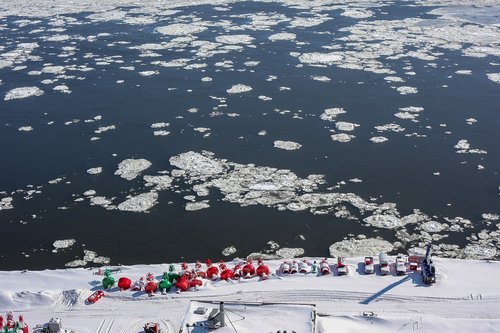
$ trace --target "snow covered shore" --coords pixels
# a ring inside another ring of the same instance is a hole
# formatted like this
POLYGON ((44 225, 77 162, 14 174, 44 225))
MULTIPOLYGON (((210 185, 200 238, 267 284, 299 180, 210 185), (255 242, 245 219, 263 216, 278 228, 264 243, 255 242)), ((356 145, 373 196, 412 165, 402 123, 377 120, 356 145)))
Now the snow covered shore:
MULTIPOLYGON (((65 327, 79 333, 92 332, 139 332, 146 321, 154 320, 162 324, 165 332, 179 332, 190 300, 217 301, 244 303, 268 303, 311 304, 315 306, 317 316, 314 321, 316 332, 374 332, 407 331, 434 332, 438 330, 449 332, 469 332, 473 329, 479 332, 500 332, 500 290, 496 281, 500 268, 500 262, 435 258, 438 273, 436 285, 424 286, 419 272, 410 272, 405 276, 382 276, 378 274, 364 275, 360 257, 347 260, 351 272, 346 276, 337 276, 334 260, 330 259, 333 274, 322 276, 312 274, 274 275, 268 280, 260 281, 257 277, 235 281, 215 281, 203 280, 203 286, 199 290, 176 293, 174 288, 165 295, 158 293, 153 297, 149 297, 142 291, 119 291, 117 287, 105 292, 106 296, 94 304, 86 304, 85 299, 94 291, 102 288, 102 275, 97 275, 98 269, 68 269, 60 270, 0 272, 0 314, 12 310, 15 315, 22 313, 30 327, 54 317, 62 318, 65 327)), ((162 273, 168 270, 168 264, 121 266, 121 271, 114 274, 116 279, 126 276, 133 281, 151 271, 159 279, 162 273)), ((252 313, 253 318, 259 318, 264 322, 270 318, 268 310, 252 313)), ((282 317, 292 316, 297 309, 284 307, 280 312, 282 317)), ((266 261, 272 272, 276 272, 282 261, 266 261)), ((249 326, 241 325, 237 332, 255 332, 256 326, 249 326)), ((305 324, 301 326, 295 321, 296 333, 305 332, 305 324)), ((286 320, 272 328, 276 330, 286 328, 286 320)), ((228 327, 217 332, 233 332, 232 328, 228 327)), ((231 268, 235 265, 233 261, 226 264, 231 268)), ((180 264, 175 266, 180 272, 180 264)))

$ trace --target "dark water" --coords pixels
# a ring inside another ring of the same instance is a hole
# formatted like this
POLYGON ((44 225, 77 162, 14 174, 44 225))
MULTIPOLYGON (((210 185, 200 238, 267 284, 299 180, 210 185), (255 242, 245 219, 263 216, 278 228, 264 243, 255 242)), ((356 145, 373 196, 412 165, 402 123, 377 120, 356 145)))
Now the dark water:
MULTIPOLYGON (((173 23, 176 17, 193 14, 207 21, 231 19, 235 25, 248 23, 248 19, 230 17, 238 14, 273 11, 292 17, 303 11, 275 4, 242 3, 229 6, 231 11, 219 12, 210 6, 186 7, 168 20, 145 26, 110 22, 90 22, 84 14, 74 16, 84 25, 66 25, 62 34, 88 36, 104 32, 112 34, 92 42, 74 39, 62 42, 43 41, 39 38, 54 32, 28 33, 35 28, 49 27, 46 17, 39 23, 20 28, 14 23, 19 17, 8 17, 0 20, 5 27, 0 38, 4 53, 14 48, 11 42, 38 42, 40 46, 32 52, 44 60, 26 62, 23 70, 0 69, 0 97, 15 87, 37 86, 46 92, 43 96, 0 102, 0 189, 14 198, 14 209, 0 211, 0 269, 36 269, 62 267, 69 261, 82 257, 83 247, 111 258, 111 264, 153 263, 221 257, 221 249, 235 244, 238 257, 266 249, 270 239, 285 247, 302 247, 308 256, 326 256, 330 245, 351 235, 380 236, 389 241, 396 241, 393 230, 375 230, 358 222, 301 212, 280 211, 262 206, 245 207, 222 201, 222 196, 214 190, 209 193, 210 208, 193 212, 184 211, 184 196, 192 193, 159 192, 159 202, 148 214, 113 211, 73 200, 90 189, 119 203, 130 193, 145 192, 141 176, 130 182, 113 175, 119 162, 127 158, 145 158, 153 163, 143 174, 154 175, 157 171, 173 169, 167 159, 182 152, 207 150, 233 162, 289 169, 303 178, 311 174, 325 174, 328 186, 357 177, 362 183, 348 183, 339 191, 355 193, 366 200, 375 196, 379 202, 394 202, 403 216, 416 208, 435 218, 462 216, 478 224, 474 231, 482 229, 481 213, 499 213, 498 197, 500 150, 499 86, 485 77, 496 59, 464 57, 460 51, 441 50, 436 69, 428 66, 429 61, 411 59, 415 77, 403 76, 406 60, 386 60, 382 61, 408 81, 404 84, 419 88, 418 95, 400 95, 383 79, 386 75, 335 67, 295 67, 301 62, 289 52, 326 52, 321 45, 344 44, 337 39, 348 34, 337 30, 354 24, 359 20, 338 15, 340 11, 325 12, 335 19, 311 28, 289 30, 287 22, 278 24, 270 31, 227 31, 213 26, 196 36, 201 40, 213 40, 217 34, 250 34, 257 47, 192 61, 208 64, 202 69, 164 68, 150 64, 151 61, 193 57, 192 48, 153 51, 163 54, 158 58, 141 58, 130 46, 167 41, 170 37, 157 34, 153 28, 173 23), (333 142, 330 137, 334 124, 318 119, 323 109, 342 106, 348 112, 337 119, 361 124, 353 133, 357 137, 348 143, 333 142), (54 75, 29 76, 27 72, 41 69, 44 63, 88 65, 96 70, 85 72, 66 71, 66 75, 84 76, 85 80, 61 79, 56 84, 44 85, 39 82, 54 75), (393 117, 399 107, 424 106, 417 123, 393 117), (456 154, 453 146, 461 139, 468 139, 473 147, 488 150, 488 155, 456 154), (209 96, 226 97, 228 107, 219 111, 239 113, 239 117, 209 117, 218 102, 209 96), (270 42, 267 36, 280 31, 295 32, 299 41, 307 41, 306 46, 287 41, 270 42), (84 55, 91 52, 102 57, 120 55, 124 63, 99 66, 84 55), (290 140, 302 144, 302 148, 293 152, 273 148, 274 140, 290 140), (51 254, 53 241, 72 237, 78 242, 71 248, 51 254), (163 121, 171 123, 168 137, 154 137, 150 124, 163 121), (402 133, 377 133, 373 127, 394 122, 406 128, 402 133), (41 186, 40 193, 27 201, 22 193, 9 194, 30 185, 41 186), (227 94, 225 90, 238 83, 249 85, 254 90, 243 94, 227 94), (57 57, 63 46, 77 46, 76 53, 68 58, 57 57), (233 60, 235 71, 213 66, 217 61, 233 60), (66 83, 72 94, 52 91, 51 86, 66 83), (372 144, 369 137, 384 135, 390 140, 382 144, 372 144), (97 135, 92 131, 106 125, 115 125, 116 129, 97 135), (86 169, 103 166, 102 175, 88 176, 86 169), (333 79, 328 83, 311 80, 312 75, 323 75, 333 79), (159 70, 159 75, 141 77, 138 71, 159 70), (195 127, 209 127, 211 134, 207 139, 195 127), (457 69, 471 69, 473 75, 455 75, 457 69), (256 67, 245 67, 243 63, 250 60, 261 61, 256 67), (102 121, 88 123, 83 121, 102 114, 102 121), (33 132, 19 132, 18 127, 32 125, 33 132), (413 132, 425 134, 426 138, 404 137, 413 132), (64 182, 52 185, 46 182, 64 176, 64 182), (256 98, 261 94, 274 99, 266 103, 256 98), (129 41, 128 45, 107 46, 116 41, 129 41), (477 118, 477 123, 467 126, 465 118, 477 118), (137 66, 133 72, 118 68, 130 65, 137 66), (285 115, 274 112, 275 108, 292 111, 285 115), (292 114, 300 110, 303 119, 293 119, 292 114), (79 123, 64 126, 71 119, 81 119, 79 123), (193 114, 185 111, 193 106, 200 110, 193 114), (213 77, 213 82, 201 82, 204 76, 213 77), (275 75, 279 79, 267 82, 267 75, 275 75), (291 91, 278 91, 281 86, 291 87, 291 91), (90 142, 92 136, 99 136, 101 140, 90 142), (256 135, 265 128, 267 136, 256 135), (328 30, 332 35, 316 34, 328 30), (485 170, 476 170, 479 163, 485 170)), ((367 20, 427 17, 428 8, 394 6, 375 9, 375 15, 367 20)), ((464 246, 467 233, 450 233, 447 242, 464 246)))

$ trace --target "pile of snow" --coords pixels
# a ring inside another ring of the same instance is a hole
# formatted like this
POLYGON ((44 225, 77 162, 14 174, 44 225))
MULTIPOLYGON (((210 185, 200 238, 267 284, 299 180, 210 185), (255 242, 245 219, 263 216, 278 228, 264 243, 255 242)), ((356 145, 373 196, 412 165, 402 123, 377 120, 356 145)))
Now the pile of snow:
POLYGON ((285 150, 296 150, 301 148, 302 146, 301 144, 291 141, 285 141, 277 140, 275 141, 274 142, 274 147, 277 148, 285 150))
POLYGON ((34 96, 40 96, 44 94, 42 90, 35 86, 30 86, 32 87, 25 87, 15 88, 7 92, 7 93, 4 98, 4 101, 15 99, 20 99, 29 97, 34 96))

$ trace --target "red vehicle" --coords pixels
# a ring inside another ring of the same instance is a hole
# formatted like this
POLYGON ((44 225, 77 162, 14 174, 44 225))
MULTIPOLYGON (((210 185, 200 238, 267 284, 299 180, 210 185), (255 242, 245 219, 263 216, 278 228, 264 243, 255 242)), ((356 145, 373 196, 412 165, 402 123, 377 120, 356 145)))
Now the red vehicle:
POLYGON ((104 297, 104 292, 101 290, 97 290, 99 291, 96 291, 91 295, 87 298, 87 302, 92 303, 92 304, 96 302, 101 298, 104 297))

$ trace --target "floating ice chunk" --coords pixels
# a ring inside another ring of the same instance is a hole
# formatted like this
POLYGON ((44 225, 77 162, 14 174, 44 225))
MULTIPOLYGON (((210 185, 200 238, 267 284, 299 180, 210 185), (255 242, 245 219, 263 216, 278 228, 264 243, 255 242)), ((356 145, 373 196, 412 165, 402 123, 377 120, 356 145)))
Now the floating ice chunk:
POLYGON ((0 69, 2 69, 6 67, 11 67, 13 64, 13 62, 1 59, 0 60, 0 69))
POLYGON ((170 123, 162 122, 157 122, 159 123, 154 123, 149 127, 157 129, 158 128, 164 128, 170 126, 170 123))
POLYGON ((321 17, 298 17, 294 19, 290 22, 290 26, 295 28, 298 27, 304 27, 304 28, 316 26, 321 24, 332 18, 324 16, 323 16, 321 17))
POLYGON ((352 18, 360 19, 367 18, 373 16, 374 13, 372 11, 365 9, 360 9, 356 8, 358 9, 344 9, 343 13, 340 15, 352 18))
POLYGON ((387 138, 383 136, 375 136, 377 137, 373 137, 369 139, 371 142, 376 143, 381 143, 389 140, 387 139, 389 138, 387 138))
POLYGON ((355 128, 361 126, 358 124, 353 123, 340 121, 335 123, 337 129, 343 131, 353 131, 355 128))
POLYGON ((95 190, 88 190, 84 192, 83 195, 86 196, 93 196, 97 193, 96 192, 95 190))
POLYGON ((260 61, 247 61, 243 63, 245 64, 244 65, 248 67, 254 67, 258 65, 259 63, 260 65, 260 61))
POLYGON ((329 77, 325 76, 311 76, 311 79, 317 81, 324 82, 328 82, 332 80, 329 77))
POLYGON ((193 130, 198 132, 203 133, 210 131, 210 128, 202 127, 196 127, 198 128, 194 128, 193 130))
POLYGON ((272 98, 267 96, 261 95, 259 95, 258 98, 263 101, 268 101, 272 100, 272 98))
POLYGON ((211 82, 213 79, 210 77, 204 77, 200 80, 203 82, 211 82))
POLYGON ((418 113, 424 110, 424 108, 422 107, 408 106, 410 107, 403 107, 399 108, 400 111, 407 112, 418 113))
POLYGON ((267 135, 267 131, 266 130, 262 130, 258 132, 259 137, 260 136, 264 136, 267 135))
POLYGON ((362 182, 362 180, 358 178, 351 178, 353 179, 349 179, 349 181, 354 183, 358 183, 362 182))
POLYGON ((342 108, 327 108, 329 109, 325 109, 324 112, 320 115, 320 119, 328 121, 334 121, 337 115, 341 114, 345 114, 347 112, 342 108))
POLYGON ((170 132, 165 130, 156 130, 158 131, 153 131, 154 136, 166 136, 170 134, 170 132))
POLYGON ((12 204, 13 198, 11 197, 5 197, 1 199, 0 200, 0 211, 3 210, 12 209, 14 208, 12 204))
POLYGON ((301 256, 305 253, 303 252, 305 252, 303 248, 281 248, 276 251, 276 255, 277 255, 282 258, 286 259, 290 259, 301 256))
POLYGON ((385 80, 389 82, 405 82, 405 80, 399 77, 393 76, 386 76, 388 77, 384 77, 384 81, 385 80))
POLYGON ((254 38, 248 35, 242 34, 238 34, 240 35, 220 35, 215 38, 216 41, 220 43, 227 44, 250 44, 253 42, 254 38))
POLYGON ((291 41, 296 39, 296 34, 292 33, 277 33, 268 37, 269 40, 274 41, 282 41, 287 40, 291 41))
POLYGON ((51 74, 64 74, 65 72, 65 67, 63 66, 54 66, 48 65, 50 66, 45 66, 41 71, 42 73, 51 74))
POLYGON ((29 132, 27 131, 32 131, 34 130, 32 126, 22 126, 24 127, 20 127, 19 126, 18 131, 29 132))
POLYGON ((397 112, 399 113, 395 113, 394 116, 401 119, 415 119, 418 115, 419 114, 415 114, 408 112, 397 112))
POLYGON ((195 211, 208 208, 211 206, 208 203, 208 201, 202 201, 200 202, 190 202, 186 204, 185 209, 187 211, 195 211))
POLYGON ((42 90, 35 86, 30 86, 32 87, 25 87, 15 88, 7 92, 7 93, 4 98, 4 101, 15 99, 20 99, 29 97, 34 96, 40 96, 44 94, 42 90))
POLYGON ((156 28, 156 32, 166 35, 181 36, 200 33, 206 30, 208 28, 200 24, 194 23, 190 24, 176 23, 173 24, 156 28))
POLYGON ((291 141, 285 141, 277 140, 275 141, 274 142, 274 147, 277 148, 287 150, 296 150, 301 148, 302 146, 301 144, 291 141))
POLYGON ((500 219, 500 215, 499 214, 489 213, 484 213, 480 216, 485 220, 492 221, 496 221, 500 219))
POLYGON ((410 94, 414 94, 418 93, 418 89, 414 87, 406 86, 402 86, 395 89, 402 95, 410 94))
POLYGON ((303 54, 299 56, 299 60, 301 63, 310 64, 317 64, 330 65, 341 62, 343 60, 343 56, 339 53, 334 52, 330 53, 321 53, 316 52, 312 53, 303 53, 303 54))
POLYGON ((138 73, 142 76, 147 76, 158 75, 159 73, 159 71, 157 70, 152 70, 148 71, 142 71, 138 73))
POLYGON ((171 187, 173 179, 169 176, 166 175, 152 176, 147 175, 143 177, 146 182, 146 186, 155 186, 155 190, 159 191, 161 190, 165 190, 171 187))
POLYGON ((87 170, 87 173, 93 175, 98 174, 102 172, 102 167, 94 167, 96 168, 91 168, 87 170))
POLYGON ((446 227, 446 225, 435 221, 429 221, 420 225, 420 226, 425 232, 432 233, 439 232, 443 231, 446 227))
POLYGON ((472 71, 470 70, 459 70, 455 71, 456 74, 463 75, 471 75, 472 73, 472 71))
POLYGON ((178 168, 186 171, 193 175, 197 176, 206 175, 214 175, 222 173, 225 169, 223 164, 219 161, 195 152, 190 151, 190 152, 183 153, 176 156, 171 157, 169 160, 170 164, 178 168))
POLYGON ((53 247, 57 250, 58 249, 68 248, 75 244, 76 240, 74 239, 66 239, 62 240, 57 240, 53 243, 53 247))
POLYGON ((394 246, 389 242, 384 240, 373 238, 367 238, 363 239, 357 239, 345 240, 332 244, 329 248, 329 252, 331 257, 343 256, 352 257, 365 256, 370 255, 374 256, 379 254, 382 252, 389 252, 393 250, 394 246))
POLYGON ((351 139, 355 138, 355 136, 344 133, 338 133, 340 134, 335 134, 331 135, 331 139, 334 141, 336 141, 344 143, 351 141, 351 139))
POLYGON ((227 256, 229 256, 237 252, 237 250, 235 246, 228 246, 230 247, 226 247, 222 252, 222 255, 227 256))
POLYGON ((466 123, 470 125, 471 125, 477 122, 478 121, 474 118, 468 118, 467 120, 466 118, 466 123))
POLYGON ((468 244, 465 248, 463 252, 464 254, 464 258, 469 259, 493 259, 495 256, 497 252, 496 248, 491 246, 478 244, 468 244))
POLYGON ((122 211, 140 212, 144 212, 148 210, 152 207, 157 204, 158 194, 157 192, 152 191, 150 192, 144 193, 134 196, 119 204, 117 208, 122 211))
POLYGON ((102 126, 98 128, 98 129, 94 131, 94 133, 99 134, 107 131, 116 129, 116 126, 115 125, 111 125, 109 126, 102 126))
POLYGON ((145 159, 124 159, 118 166, 118 168, 114 174, 120 176, 125 179, 130 180, 136 178, 141 172, 145 170, 151 166, 151 162, 145 159))
POLYGON ((87 265, 87 262, 83 260, 77 259, 78 260, 74 260, 65 264, 65 267, 75 268, 77 267, 81 267, 87 265))
POLYGON ((400 125, 392 123, 391 124, 381 125, 373 127, 378 131, 381 132, 390 131, 397 132, 401 132, 405 130, 405 128, 402 128, 400 125))
POLYGON ((488 79, 489 79, 494 82, 496 83, 500 83, 500 73, 488 73, 487 75, 488 79))
POLYGON ((109 199, 103 196, 98 196, 94 197, 91 197, 90 200, 90 204, 93 205, 100 206, 106 208, 110 207, 112 205, 112 201, 109 199))
POLYGON ((237 85, 233 85, 230 89, 227 89, 227 93, 233 94, 240 93, 248 92, 252 90, 252 87, 242 84, 235 84, 237 85))
POLYGON ((391 215, 372 215, 362 220, 366 223, 371 225, 372 226, 379 228, 393 229, 402 226, 402 222, 401 221, 398 217, 391 215))

